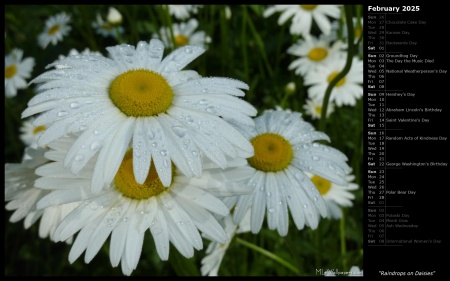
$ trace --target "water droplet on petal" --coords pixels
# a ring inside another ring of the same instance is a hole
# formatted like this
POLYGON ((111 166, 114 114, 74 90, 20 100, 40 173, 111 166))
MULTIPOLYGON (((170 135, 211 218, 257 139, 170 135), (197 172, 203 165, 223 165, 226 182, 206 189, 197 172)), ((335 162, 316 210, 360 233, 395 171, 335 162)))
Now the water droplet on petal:
POLYGON ((211 106, 207 108, 206 111, 212 114, 216 114, 217 112, 214 106, 211 106))
POLYGON ((270 213, 274 213, 275 211, 275 209, 273 208, 269 208, 268 211, 270 213))
POLYGON ((185 50, 185 52, 189 54, 193 52, 192 51, 191 47, 186 47, 185 50))
POLYGON ((74 102, 70 104, 70 107, 74 109, 78 108, 79 106, 79 104, 75 102, 74 102))
POLYGON ((169 166, 169 162, 166 158, 163 162, 164 165, 167 169, 169 166))
POLYGON ((155 137, 155 133, 154 132, 150 130, 151 131, 148 131, 147 135, 148 139, 153 140, 155 137))
POLYGON ((198 152, 194 150, 192 151, 191 152, 194 157, 197 157, 198 156, 198 152))
POLYGON ((201 99, 198 103, 201 105, 205 105, 209 104, 209 101, 205 99, 201 99))
POLYGON ((57 115, 59 116, 57 117, 62 117, 68 115, 68 112, 66 111, 60 111, 57 115))
POLYGON ((267 197, 271 197, 272 194, 269 192, 267 192, 267 197))
POLYGON ((155 228, 153 233, 156 235, 161 234, 162 233, 162 229, 160 228, 155 228))
POLYGON ((320 158, 318 156, 314 156, 311 158, 315 161, 318 161, 320 158))
POLYGON ((90 149, 93 151, 97 150, 100 146, 100 143, 97 141, 95 141, 91 144, 90 149))
POLYGON ((179 125, 174 125, 176 126, 172 126, 172 129, 173 131, 178 137, 183 138, 186 134, 186 128, 183 127, 179 125))
POLYGON ((94 134, 97 135, 101 134, 100 133, 100 130, 94 130, 94 134))
POLYGON ((79 154, 75 156, 75 160, 78 161, 82 161, 84 158, 84 156, 80 154, 79 154))
POLYGON ((167 156, 168 153, 167 150, 161 150, 160 153, 162 156, 167 156))
POLYGON ((313 143, 313 147, 317 147, 315 148, 319 147, 319 144, 318 143, 313 143))

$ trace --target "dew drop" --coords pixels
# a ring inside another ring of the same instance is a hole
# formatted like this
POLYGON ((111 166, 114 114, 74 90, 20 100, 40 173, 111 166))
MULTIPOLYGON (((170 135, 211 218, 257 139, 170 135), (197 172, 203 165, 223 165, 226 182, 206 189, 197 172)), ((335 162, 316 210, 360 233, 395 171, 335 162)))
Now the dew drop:
POLYGON ((155 133, 154 132, 150 130, 151 131, 148 131, 147 135, 148 139, 153 140, 155 137, 155 133))
POLYGON ((194 150, 192 151, 191 152, 194 157, 196 157, 198 156, 198 152, 196 150, 194 150))
POLYGON ((158 227, 159 228, 155 228, 154 230, 154 234, 157 235, 161 234, 162 233, 162 229, 158 227))
POLYGON ((80 154, 79 154, 75 156, 75 160, 78 161, 82 161, 84 158, 84 156, 80 154))
POLYGON ((66 111, 60 111, 57 115, 59 116, 57 117, 62 117, 68 115, 68 112, 66 111))
POLYGON ((275 211, 275 209, 273 208, 269 208, 268 211, 270 213, 274 213, 275 211))
POLYGON ((188 123, 192 123, 194 121, 192 117, 190 116, 186 116, 185 119, 188 123))
POLYGON ((90 148, 93 152, 94 151, 98 149, 99 149, 100 145, 101 144, 97 141, 95 141, 91 144, 90 148))
POLYGON ((318 156, 314 156, 311 158, 315 161, 318 161, 320 158, 318 156))
POLYGON ((316 143, 311 144, 313 145, 313 147, 317 148, 320 146, 318 145, 320 144, 316 143))
POLYGON ((168 153, 167 150, 161 150, 160 153, 162 156, 167 156, 168 153))
POLYGON ((205 105, 209 104, 209 101, 205 99, 201 99, 198 103, 201 105, 205 105))
POLYGON ((183 127, 179 125, 174 125, 176 126, 172 126, 172 129, 175 134, 176 135, 181 138, 183 138, 186 134, 186 128, 183 127))
POLYGON ((158 145, 156 142, 153 142, 152 145, 152 147, 156 148, 158 145))
POLYGON ((272 194, 269 192, 267 192, 267 197, 271 197, 272 194))
POLYGON ((164 165, 167 169, 169 166, 169 162, 166 158, 163 162, 164 165))
POLYGON ((74 109, 79 108, 79 104, 75 102, 74 102, 70 104, 70 107, 74 109))
POLYGON ((206 111, 212 114, 216 114, 217 112, 214 106, 211 106, 207 108, 206 111))
POLYGON ((98 209, 99 206, 98 205, 96 202, 92 202, 90 205, 90 209, 94 210, 98 209))
POLYGON ((189 54, 193 52, 192 51, 191 47, 186 47, 185 50, 185 52, 189 54))
POLYGON ((100 130, 94 130, 94 134, 97 135, 101 134, 100 133, 100 130))

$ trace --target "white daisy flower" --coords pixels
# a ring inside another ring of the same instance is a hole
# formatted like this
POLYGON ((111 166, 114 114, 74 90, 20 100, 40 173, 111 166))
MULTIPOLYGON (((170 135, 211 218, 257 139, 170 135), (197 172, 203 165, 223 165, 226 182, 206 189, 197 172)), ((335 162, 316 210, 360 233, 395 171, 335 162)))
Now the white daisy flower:
POLYGON ((295 44, 288 48, 287 53, 299 57, 291 62, 288 67, 289 70, 295 70, 295 74, 303 76, 314 69, 319 65, 324 65, 328 64, 341 55, 346 54, 342 51, 343 46, 341 41, 335 41, 332 45, 328 37, 322 36, 319 38, 312 36, 307 36, 302 39, 299 39, 295 44))
POLYGON ((89 263, 99 251, 110 235, 110 261, 114 268, 121 262, 122 271, 126 275, 130 275, 137 265, 140 257, 146 232, 148 229, 153 237, 158 255, 163 260, 168 260, 170 242, 185 258, 191 258, 195 251, 204 248, 200 232, 220 243, 226 243, 228 235, 213 215, 227 216, 229 209, 222 201, 222 197, 249 193, 251 190, 237 183, 252 176, 252 170, 246 166, 246 160, 241 158, 231 159, 227 171, 205 158, 203 177, 199 178, 186 177, 176 168, 172 168, 173 180, 168 188, 164 187, 159 178, 154 165, 151 166, 150 172, 143 184, 139 184, 134 180, 133 169, 133 149, 127 151, 113 180, 108 189, 96 194, 92 193, 89 186, 95 160, 91 159, 78 175, 73 175, 63 164, 65 154, 78 137, 70 135, 49 144, 51 150, 45 156, 54 161, 38 168, 35 173, 42 177, 36 180, 36 186, 50 192, 38 202, 38 209, 78 202, 79 206, 64 218, 54 233, 55 241, 62 241, 78 233, 69 254, 69 262, 73 262, 85 251, 84 262, 89 263))
POLYGON ((23 54, 23 50, 14 48, 11 53, 5 56, 5 97, 16 97, 18 89, 23 89, 27 88, 27 84, 25 79, 29 78, 33 69, 35 65, 35 61, 33 57, 28 57, 22 60, 23 54))
POLYGON ((324 199, 327 205, 328 215, 329 218, 338 219, 342 218, 342 212, 341 207, 350 207, 354 205, 352 201, 356 196, 350 192, 358 189, 360 187, 354 182, 355 176, 351 174, 346 175, 347 185, 340 185, 332 182, 317 175, 307 173, 311 180, 317 188, 324 199))
POLYGON ((290 29, 290 33, 293 35, 301 35, 306 36, 310 35, 312 25, 314 21, 324 35, 329 35, 331 31, 331 25, 329 17, 336 19, 340 17, 341 12, 340 5, 274 5, 269 7, 264 11, 263 16, 268 17, 277 12, 282 12, 278 20, 278 24, 282 25, 291 18, 292 18, 290 29))
MULTIPOLYGON (((345 23, 344 23, 341 28, 339 21, 334 21, 332 24, 332 31, 330 35, 330 39, 334 41, 335 40, 339 40, 338 32, 342 32, 341 35, 342 35, 341 39, 345 41, 348 37, 348 31, 345 23)), ((358 20, 355 16, 352 21, 354 30, 354 42, 356 43, 363 35, 363 17, 360 18, 358 23, 358 20)))
MULTIPOLYGON (((24 227, 27 229, 40 219, 38 234, 40 238, 44 238, 48 237, 53 240, 53 235, 56 227, 62 219, 78 205, 77 202, 59 206, 53 206, 43 209, 37 209, 37 202, 46 195, 50 193, 50 191, 39 189, 35 187, 35 181, 38 177, 35 173, 35 169, 49 162, 44 156, 46 149, 40 147, 36 148, 26 147, 23 158, 22 163, 5 163, 5 202, 9 202, 5 205, 5 210, 14 211, 9 220, 12 224, 24 219, 24 227)), ((67 243, 71 242, 71 237, 67 237, 67 243)))
POLYGON ((77 174, 92 157, 96 156, 96 162, 91 184, 93 192, 98 192, 112 181, 129 146, 134 149, 133 160, 134 174, 137 182, 142 184, 147 177, 152 159, 164 187, 170 186, 172 177, 172 168, 171 161, 187 176, 201 176, 202 170, 201 153, 223 168, 227 167, 227 156, 247 158, 253 155, 253 147, 247 139, 221 117, 233 119, 248 125, 255 125, 251 116, 256 115, 256 108, 238 97, 244 96, 242 89, 248 89, 248 85, 238 80, 220 77, 211 77, 203 78, 193 70, 182 70, 186 65, 204 52, 203 48, 192 45, 179 48, 162 60, 164 48, 161 40, 151 39, 150 44, 143 42, 138 43, 137 48, 125 44, 107 48, 111 58, 95 55, 78 55, 68 57, 52 65, 62 65, 67 68, 48 71, 31 81, 43 84, 38 88, 43 91, 29 101, 28 107, 22 114, 23 118, 39 113, 43 113, 33 121, 35 126, 45 125, 47 128, 38 140, 38 145, 45 145, 71 132, 83 132, 68 152, 63 164, 73 173, 77 174))
POLYGON ((124 27, 120 25, 118 21, 117 16, 110 16, 113 21, 113 22, 108 21, 110 20, 105 21, 101 16, 100 14, 97 14, 96 19, 96 21, 92 22, 92 26, 95 30, 97 34, 101 35, 104 37, 109 37, 109 36, 117 39, 117 36, 123 34, 125 31, 124 27))
POLYGON ((234 224, 231 213, 224 217, 221 222, 230 239, 225 243, 221 243, 214 241, 210 242, 206 250, 206 255, 202 258, 201 263, 201 272, 202 276, 218 276, 218 271, 219 269, 225 254, 231 242, 234 235, 241 233, 250 232, 250 212, 247 212, 243 219, 239 225, 234 224))
MULTIPOLYGON (((307 98, 306 103, 303 107, 305 111, 305 114, 311 116, 313 120, 314 119, 319 119, 321 118, 322 110, 323 100, 307 98)), ((334 112, 334 104, 333 102, 329 102, 327 108, 327 112, 326 117, 329 117, 330 114, 334 112)))
POLYGON ((71 31, 71 26, 67 25, 71 22, 71 16, 63 12, 50 17, 46 20, 45 25, 44 31, 38 36, 38 43, 44 50, 48 45, 48 44, 52 43, 52 45, 56 45, 58 41, 62 41, 63 37, 67 35, 71 31))
MULTIPOLYGON (((339 107, 345 105, 354 106, 357 100, 363 96, 363 61, 358 59, 357 57, 353 57, 352 65, 349 71, 335 86, 332 90, 329 101, 334 103, 339 107)), ((309 98, 314 99, 323 99, 327 88, 329 84, 344 68, 346 62, 346 58, 340 58, 329 64, 318 66, 315 70, 308 73, 304 78, 304 85, 309 86, 308 93, 309 98)))
POLYGON ((166 5, 168 6, 170 15, 174 16, 175 18, 180 20, 184 20, 188 19, 191 15, 192 14, 197 14, 198 10, 198 8, 202 7, 204 5, 166 5))
MULTIPOLYGON (((342 26, 342 31, 338 21, 335 22, 333 22, 332 27, 332 32, 330 36, 333 40, 339 40, 343 41, 343 46, 344 48, 348 48, 348 43, 347 45, 348 37, 348 32, 347 28, 345 24, 342 26), (338 32, 342 32, 340 40, 339 37, 338 32)), ((363 18, 361 17, 358 23, 357 17, 353 18, 354 36, 354 43, 357 43, 360 39, 363 40, 363 18)), ((361 41, 358 46, 358 50, 357 50, 359 55, 362 56, 364 51, 363 48, 363 44, 361 41)))
POLYGON ((263 114, 255 119, 256 126, 252 128, 241 125, 236 125, 252 143, 255 152, 254 156, 248 159, 249 166, 253 167, 255 172, 253 177, 245 183, 254 189, 253 194, 234 197, 236 204, 233 217, 235 223, 240 223, 247 210, 251 208, 251 229, 254 234, 259 232, 266 214, 269 229, 276 229, 281 236, 287 235, 289 222, 288 209, 290 209, 294 222, 298 229, 302 229, 305 224, 313 229, 317 228, 320 216, 326 217, 327 213, 325 202, 315 186, 304 172, 308 172, 319 175, 341 185, 348 184, 345 177, 350 168, 346 163, 347 157, 335 148, 315 142, 319 140, 331 141, 325 133, 316 131, 311 124, 303 120, 300 113, 278 110, 265 110, 263 114))
POLYGON ((37 140, 46 128, 46 127, 42 125, 37 127, 32 124, 32 120, 24 120, 20 129, 20 138, 25 145, 33 148, 37 148, 38 147, 37 142, 37 140))
MULTIPOLYGON (((160 29, 160 39, 164 42, 165 46, 169 46, 170 48, 174 48, 174 41, 176 46, 176 48, 188 45, 196 45, 201 47, 205 47, 207 43, 211 43, 211 38, 203 31, 196 31, 198 25, 198 21, 194 18, 193 18, 186 22, 176 23, 172 24, 173 36, 174 36, 173 41, 170 33, 170 29, 168 27, 164 27, 160 29)), ((155 38, 159 38, 159 34, 154 34, 155 38)))

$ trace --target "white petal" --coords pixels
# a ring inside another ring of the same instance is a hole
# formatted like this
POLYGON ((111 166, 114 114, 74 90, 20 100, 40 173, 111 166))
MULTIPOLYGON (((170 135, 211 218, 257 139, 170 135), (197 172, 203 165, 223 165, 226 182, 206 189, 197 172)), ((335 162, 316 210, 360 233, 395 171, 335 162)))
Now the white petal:
POLYGON ((106 183, 110 183, 114 178, 122 162, 124 156, 126 152, 129 147, 131 137, 134 129, 135 119, 130 117, 128 117, 120 126, 120 127, 116 134, 114 135, 112 143, 108 149, 110 153, 109 154, 106 159, 107 164, 104 171, 104 176, 106 183))
POLYGON ((151 137, 149 142, 151 143, 150 147, 154 165, 162 184, 166 187, 169 187, 172 181, 172 174, 171 153, 165 145, 169 142, 166 137, 160 123, 159 123, 157 118, 150 118, 146 124, 147 126, 147 131, 152 133, 151 137))
POLYGON ((278 195, 278 189, 282 188, 280 187, 278 182, 275 177, 275 173, 266 173, 266 178, 267 212, 267 220, 269 229, 273 230, 273 229, 277 228, 278 224, 278 216, 279 208, 278 204, 279 200, 278 195))
POLYGON ((135 179, 138 184, 143 184, 147 178, 151 163, 151 153, 150 144, 147 140, 147 128, 144 123, 146 121, 142 118, 137 118, 134 132, 133 137, 133 171, 135 179))
POLYGON ((157 207, 155 219, 150 226, 150 230, 152 234, 155 244, 157 252, 160 258, 164 261, 168 260, 169 252, 169 237, 168 228, 165 216, 161 210, 160 206, 157 207))
MULTIPOLYGON (((251 225, 252 233, 257 234, 260 230, 262 226, 266 211, 266 195, 265 191, 261 191, 260 188, 253 193, 253 196, 251 210, 251 225)), ((264 183, 265 185, 265 174, 263 173, 259 173, 259 177, 257 178, 258 182, 257 181, 257 186, 264 183)))
POLYGON ((177 49, 172 52, 168 55, 162 60, 160 65, 157 70, 160 73, 164 76, 167 77, 181 70, 196 58, 202 54, 206 50, 199 46, 191 45, 187 45, 189 46, 184 46, 177 49))

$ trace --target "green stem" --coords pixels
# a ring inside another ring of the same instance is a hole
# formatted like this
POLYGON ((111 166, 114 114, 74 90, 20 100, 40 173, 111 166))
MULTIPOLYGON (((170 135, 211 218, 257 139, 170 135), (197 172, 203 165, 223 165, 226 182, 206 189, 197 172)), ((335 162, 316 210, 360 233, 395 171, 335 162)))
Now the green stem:
POLYGON ((347 254, 346 250, 345 223, 345 216, 343 211, 343 215, 340 221, 340 235, 341 249, 342 263, 342 267, 344 270, 347 269, 347 261, 346 254, 347 254))
POLYGON ((353 16, 353 12, 352 10, 353 6, 349 5, 345 5, 345 13, 347 26, 348 36, 347 59, 343 70, 330 82, 325 92, 322 108, 321 117, 319 121, 318 130, 320 131, 324 131, 327 109, 328 111, 328 104, 329 100, 332 90, 339 81, 346 76, 346 74, 350 71, 354 54, 354 36, 353 19, 352 21, 353 16))
POLYGON ((288 262, 284 260, 278 256, 254 244, 248 242, 239 238, 240 237, 235 237, 235 241, 240 244, 258 252, 274 260, 292 271, 297 274, 301 274, 300 273, 297 268, 288 262))
POLYGON ((255 39, 257 45, 260 51, 265 65, 268 73, 270 77, 273 77, 273 71, 271 67, 267 58, 266 51, 265 53, 264 45, 261 38, 256 30, 256 29, 250 17, 247 14, 246 18, 251 31, 252 32, 255 39))

